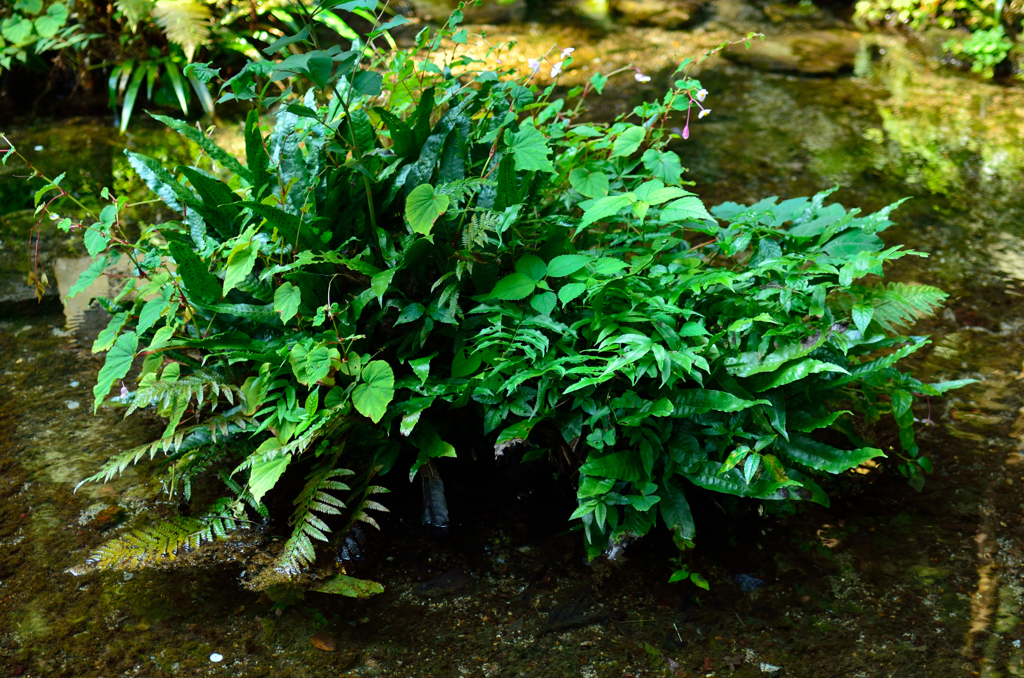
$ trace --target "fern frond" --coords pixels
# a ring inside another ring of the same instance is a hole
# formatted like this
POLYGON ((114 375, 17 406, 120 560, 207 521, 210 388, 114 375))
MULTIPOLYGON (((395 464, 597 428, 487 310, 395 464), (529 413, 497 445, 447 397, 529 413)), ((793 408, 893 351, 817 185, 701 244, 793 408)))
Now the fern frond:
POLYGON ((207 43, 211 34, 210 28, 211 12, 207 6, 196 0, 157 0, 152 13, 168 40, 181 46, 188 60, 191 61, 197 48, 207 43))
POLYGON ((873 317, 886 331, 895 332, 899 328, 907 328, 920 318, 931 314, 944 302, 948 295, 940 289, 925 285, 910 285, 902 283, 889 283, 883 290, 875 294, 873 300, 874 310, 873 317))
POLYGON ((167 455, 173 446, 175 457, 205 445, 225 442, 246 429, 246 418, 237 410, 218 417, 209 419, 203 423, 178 430, 174 434, 114 455, 105 462, 95 474, 84 479, 76 486, 76 490, 84 484, 94 482, 108 482, 127 468, 138 463, 147 457, 152 460, 160 450, 167 455))
POLYGON ((131 31, 135 32, 139 23, 150 16, 154 8, 154 0, 116 0, 115 4, 118 10, 123 14, 127 24, 131 31))
POLYGON ((501 220, 501 216, 497 212, 488 211, 484 212, 477 212, 463 231, 462 238, 463 250, 477 250, 488 246, 492 241, 488 233, 495 232, 501 220))
POLYGON ((234 405, 236 392, 241 399, 239 387, 221 381, 217 375, 206 372, 199 372, 169 380, 154 380, 141 383, 125 415, 126 417, 139 409, 154 405, 165 408, 184 407, 195 397, 197 408, 201 409, 207 397, 207 391, 211 395, 210 410, 215 410, 218 404, 218 397, 222 394, 229 404, 234 405))
POLYGON ((244 527, 246 521, 238 519, 235 513, 237 506, 232 500, 222 499, 213 505, 207 514, 199 518, 187 517, 173 517, 144 529, 135 530, 105 543, 89 555, 85 564, 99 569, 132 570, 169 564, 180 556, 192 551, 209 542, 224 538, 231 532, 244 527))
POLYGON ((451 201, 455 206, 464 201, 474 193, 484 186, 495 183, 494 181, 480 178, 469 178, 449 182, 436 188, 436 193, 450 196, 451 201))
POLYGON ((333 462, 337 455, 334 455, 308 476, 306 485, 294 501, 296 508, 289 522, 295 527, 278 560, 278 569, 289 575, 297 574, 315 561, 315 551, 311 539, 326 542, 331 528, 314 512, 336 515, 341 513, 340 509, 345 508, 345 503, 327 491, 348 491, 350 487, 336 478, 354 474, 349 469, 333 468, 333 462))

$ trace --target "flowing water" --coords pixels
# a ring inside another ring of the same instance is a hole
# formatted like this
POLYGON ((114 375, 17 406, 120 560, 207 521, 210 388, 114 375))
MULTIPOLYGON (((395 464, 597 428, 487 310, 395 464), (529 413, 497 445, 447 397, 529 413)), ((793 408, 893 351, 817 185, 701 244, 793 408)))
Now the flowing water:
MULTIPOLYGON (((700 71, 714 111, 678 150, 708 204, 805 195, 840 184, 835 200, 872 210, 909 195, 884 239, 929 253, 927 259, 904 258, 892 272, 893 279, 940 285, 951 294, 946 310, 916 329, 934 340, 912 367, 932 380, 974 377, 979 383, 916 409, 922 444, 937 468, 919 494, 885 464, 840 479, 831 508, 805 507, 790 516, 742 503, 697 502, 698 548, 690 565, 711 580, 710 593, 668 583, 668 546, 656 536, 630 547, 619 561, 586 566, 578 538, 550 516, 572 512, 572 488, 550 481, 550 469, 498 465, 481 450, 462 450, 445 477, 453 525, 447 539, 428 535, 419 526, 417 496, 400 477, 386 480, 395 490, 381 535, 369 535, 365 560, 352 573, 382 581, 386 592, 362 603, 317 593, 291 598, 250 593, 237 585, 237 566, 70 575, 96 545, 153 512, 169 511, 158 491, 132 468, 112 483, 74 488, 108 454, 159 435, 159 423, 106 408, 93 416, 91 388, 100 360, 88 350, 104 320, 97 310, 59 302, 87 262, 79 245, 46 223, 37 238, 20 167, 8 166, 0 176, 0 671, 9 676, 221 675, 254 676, 874 676, 1024 676, 1020 613, 1024 598, 1022 404, 1024 296, 1024 93, 943 73, 890 37, 875 36, 859 42, 855 73, 823 78, 766 72, 721 59, 700 71), (41 305, 33 300, 24 282, 35 269, 51 286, 41 305), (333 653, 313 647, 312 637, 334 639, 333 653)), ((141 124, 120 138, 106 120, 72 119, 9 130, 10 136, 46 174, 68 171, 67 182, 84 195, 106 185, 139 201, 146 197, 120 152, 126 147, 178 162, 195 152, 177 137, 141 124)), ((730 31, 698 33, 628 32, 590 39, 578 55, 594 68, 639 59, 655 75, 675 57, 730 31)), ((574 28, 523 30, 525 45, 580 38, 574 28)), ((625 109, 644 93, 621 86, 603 112, 625 109)), ((160 219, 158 208, 148 205, 138 218, 160 219)), ((224 139, 235 139, 235 126, 224 122, 224 139)))

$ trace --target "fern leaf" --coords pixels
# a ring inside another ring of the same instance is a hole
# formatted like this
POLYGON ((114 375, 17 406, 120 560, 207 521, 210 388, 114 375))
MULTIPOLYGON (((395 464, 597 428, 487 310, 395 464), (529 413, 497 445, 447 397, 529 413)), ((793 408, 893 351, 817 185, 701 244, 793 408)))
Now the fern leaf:
POLYGON ((116 7, 124 16, 125 21, 132 32, 136 32, 138 24, 149 17, 153 11, 154 5, 153 0, 116 0, 116 7))
POLYGON ((209 542, 221 539, 242 526, 232 513, 237 505, 229 500, 220 500, 212 506, 209 513, 200 518, 178 517, 168 519, 146 528, 133 531, 103 544, 89 555, 85 564, 99 569, 132 570, 168 564, 184 554, 192 551, 209 542))
POLYGON ((889 283, 883 290, 875 294, 873 301, 874 309, 873 319, 887 331, 894 332, 899 328, 908 328, 919 318, 929 315, 942 305, 948 295, 940 289, 925 285, 909 285, 902 283, 889 283))
POLYGON ((197 48, 207 43, 211 34, 210 28, 211 12, 207 6, 196 0, 157 0, 152 12, 154 17, 169 41, 181 46, 188 60, 191 61, 197 48))
POLYGON ((345 508, 344 502, 327 492, 328 489, 339 490, 349 490, 347 485, 334 479, 340 476, 353 475, 351 470, 332 467, 337 453, 307 476, 307 483, 294 502, 296 508, 289 522, 295 527, 278 560, 278 568, 289 575, 297 574, 315 561, 315 554, 311 539, 328 542, 327 534, 331 532, 330 527, 313 512, 317 511, 329 514, 338 514, 341 508, 345 508))

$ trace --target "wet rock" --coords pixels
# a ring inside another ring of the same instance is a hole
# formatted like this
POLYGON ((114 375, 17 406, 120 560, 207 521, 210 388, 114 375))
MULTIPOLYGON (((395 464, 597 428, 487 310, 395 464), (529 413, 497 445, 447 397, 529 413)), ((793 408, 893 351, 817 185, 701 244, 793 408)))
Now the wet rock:
POLYGON ((823 14, 821 10, 811 2, 800 2, 796 4, 792 4, 787 2, 772 2, 764 7, 764 14, 774 23, 781 23, 789 21, 805 21, 820 18, 823 14))
POLYGON ((734 581, 743 592, 750 592, 766 585, 766 581, 763 580, 748 574, 737 574, 732 577, 734 581))
POLYGON ((827 31, 810 31, 791 35, 767 37, 763 40, 752 40, 748 50, 741 44, 730 47, 724 54, 732 60, 764 71, 798 73, 808 75, 834 75, 844 71, 852 70, 858 50, 861 35, 855 32, 831 30, 827 31))
MULTIPOLYGON (((485 23, 497 24, 513 22, 520 22, 525 18, 526 10, 526 0, 484 0, 480 5, 470 2, 462 9, 466 21, 470 23, 485 23)), ((415 11, 419 16, 432 21, 445 21, 459 5, 458 0, 412 0, 412 4, 415 11)))
POLYGON ((545 620, 537 635, 540 636, 550 632, 560 632, 565 630, 587 626, 607 621, 610 617, 608 613, 593 597, 589 592, 584 591, 553 608, 545 620))
POLYGON ((100 531, 104 531, 112 528, 124 522, 127 516, 127 512, 123 507, 116 505, 111 505, 99 511, 90 523, 93 528, 100 531))
POLYGON ((691 22, 706 3, 706 0, 610 0, 609 6, 613 17, 617 22, 634 25, 651 26, 667 29, 673 29, 680 28, 691 22))
POLYGON ((44 315, 61 311, 61 305, 59 293, 55 286, 47 287, 41 299, 37 299, 34 287, 27 284, 21 275, 0 275, 0 317, 9 317, 44 315))
POLYGON ((415 595, 430 598, 444 597, 464 594, 472 590, 476 581, 461 568, 455 568, 422 584, 414 589, 415 595))
POLYGON ((337 641, 330 635, 324 632, 319 632, 311 638, 311 644, 316 648, 326 652, 336 652, 338 648, 337 641))

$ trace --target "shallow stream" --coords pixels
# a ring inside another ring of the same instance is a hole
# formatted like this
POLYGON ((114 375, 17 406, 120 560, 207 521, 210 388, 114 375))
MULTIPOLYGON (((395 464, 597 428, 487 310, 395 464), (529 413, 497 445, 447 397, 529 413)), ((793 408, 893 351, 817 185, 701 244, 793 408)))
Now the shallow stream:
MULTIPOLYGON (((1022 396, 1024 345, 1024 90, 981 84, 942 71, 893 37, 860 38, 852 71, 824 78, 760 70, 748 59, 710 61, 699 74, 714 111, 678 150, 707 203, 805 195, 840 184, 835 200, 870 211, 910 195, 884 239, 929 253, 926 259, 903 258, 892 279, 940 285, 951 294, 945 311, 916 329, 934 340, 912 367, 933 380, 972 377, 981 382, 916 410, 922 446, 937 468, 919 494, 885 464, 841 479, 830 509, 811 506, 786 516, 751 505, 697 505, 698 547, 692 566, 711 581, 710 593, 668 583, 667 545, 655 537, 630 547, 618 562, 587 566, 578 537, 550 521, 551 510, 572 511, 571 492, 535 470, 498 465, 479 450, 463 450, 446 478, 454 528, 446 540, 429 536, 419 527, 416 494, 400 476, 386 480, 396 491, 381 533, 368 536, 367 560, 353 571, 383 582, 386 592, 363 603, 312 592, 303 599, 272 599, 237 586, 238 567, 71 575, 92 548, 161 506, 158 492, 131 468, 114 482, 71 490, 110 453, 158 436, 157 423, 105 408, 93 416, 91 390, 100 360, 89 352, 94 334, 105 322, 97 311, 59 303, 87 261, 78 246, 46 223, 37 242, 17 166, 0 172, 0 674, 7 676, 686 676, 903 677, 1024 675, 1024 629, 1019 619, 1024 601, 1024 470, 1022 396), (25 285, 35 244, 50 290, 38 305, 25 285), (310 644, 317 633, 338 644, 331 653, 310 644)), ((120 138, 107 119, 72 119, 7 130, 12 139, 48 174, 68 171, 68 183, 85 194, 105 186, 141 199, 144 194, 120 153, 126 147, 162 158, 188 158, 192 150, 174 135, 140 124, 120 138)), ((637 60, 663 87, 676 54, 716 42, 729 28, 723 24, 699 34, 625 30, 580 53, 593 68, 637 60)), ((571 29, 524 29, 524 45, 566 40, 571 29)), ((620 85, 604 113, 629 107, 646 92, 620 85)))

